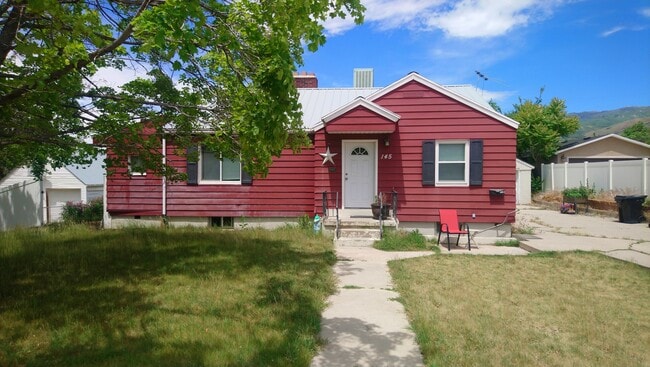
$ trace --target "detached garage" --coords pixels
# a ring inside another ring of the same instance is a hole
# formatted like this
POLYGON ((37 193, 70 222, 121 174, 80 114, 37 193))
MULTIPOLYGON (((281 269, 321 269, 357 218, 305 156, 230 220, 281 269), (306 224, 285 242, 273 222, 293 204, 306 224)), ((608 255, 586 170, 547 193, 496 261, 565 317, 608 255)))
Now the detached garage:
POLYGON ((103 165, 105 156, 100 156, 88 166, 68 166, 48 172, 40 181, 32 175, 27 167, 16 168, 0 181, 0 230, 6 230, 18 227, 32 227, 60 221, 63 208, 67 202, 87 202, 93 199, 103 197, 104 170, 103 165))

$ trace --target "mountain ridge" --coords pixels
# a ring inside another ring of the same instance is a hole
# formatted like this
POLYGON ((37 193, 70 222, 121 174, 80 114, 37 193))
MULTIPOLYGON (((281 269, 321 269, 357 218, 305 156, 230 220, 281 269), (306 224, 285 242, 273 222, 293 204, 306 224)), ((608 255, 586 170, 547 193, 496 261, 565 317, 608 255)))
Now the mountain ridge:
POLYGON ((569 115, 579 117, 580 121, 580 129, 575 133, 565 138, 561 145, 573 143, 577 141, 594 138, 614 133, 619 134, 627 128, 639 122, 643 122, 650 128, 650 106, 629 106, 613 110, 597 111, 589 111, 574 113, 569 113, 569 115))

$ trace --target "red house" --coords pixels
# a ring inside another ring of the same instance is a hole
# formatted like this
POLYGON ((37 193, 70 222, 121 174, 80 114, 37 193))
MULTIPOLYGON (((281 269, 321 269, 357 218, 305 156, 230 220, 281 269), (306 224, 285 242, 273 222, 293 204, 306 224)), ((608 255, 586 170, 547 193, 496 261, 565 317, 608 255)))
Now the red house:
POLYGON ((413 72, 385 88, 318 88, 315 75, 297 75, 296 80, 303 109, 305 129, 309 131, 314 145, 297 154, 287 151, 275 160, 266 178, 252 178, 242 172, 239 162, 219 158, 208 152, 200 152, 199 163, 191 163, 175 155, 171 142, 165 142, 167 162, 188 174, 188 181, 171 183, 153 175, 112 175, 107 180, 106 204, 112 227, 132 221, 159 222, 164 218, 171 224, 230 226, 259 225, 272 226, 296 221, 299 216, 321 214, 332 215, 337 195, 339 213, 368 207, 378 193, 388 193, 389 200, 397 205, 393 215, 401 228, 416 229, 427 235, 436 235, 439 208, 457 208, 460 222, 468 222, 473 229, 488 228, 504 221, 513 223, 516 198, 516 136, 517 122, 493 110, 472 86, 441 86, 413 72))

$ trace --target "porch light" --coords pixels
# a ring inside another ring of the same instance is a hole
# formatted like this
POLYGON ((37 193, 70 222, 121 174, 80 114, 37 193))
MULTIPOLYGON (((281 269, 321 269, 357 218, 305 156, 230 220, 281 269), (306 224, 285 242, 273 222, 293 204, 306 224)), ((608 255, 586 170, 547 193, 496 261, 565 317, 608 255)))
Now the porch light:
POLYGON ((390 139, 389 137, 385 137, 384 140, 384 145, 388 147, 389 145, 390 147, 390 139))

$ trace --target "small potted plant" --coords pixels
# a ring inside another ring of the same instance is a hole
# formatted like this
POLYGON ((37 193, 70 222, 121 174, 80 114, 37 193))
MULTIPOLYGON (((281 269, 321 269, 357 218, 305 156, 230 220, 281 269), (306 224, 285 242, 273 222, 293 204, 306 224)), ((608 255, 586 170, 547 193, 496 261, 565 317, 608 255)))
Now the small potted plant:
POLYGON ((596 191, 595 186, 590 188, 587 181, 587 185, 582 185, 581 182, 579 187, 575 187, 567 188, 562 191, 563 197, 563 210, 564 208, 564 204, 571 203, 573 207, 573 210, 577 210, 576 204, 585 204, 588 210, 588 201, 590 197, 594 195, 596 191))
POLYGON ((387 195, 383 193, 379 193, 381 194, 374 196, 374 199, 371 205, 372 214, 374 219, 379 219, 380 213, 381 210, 381 219, 385 219, 389 217, 389 212, 391 208, 391 204, 387 195))

